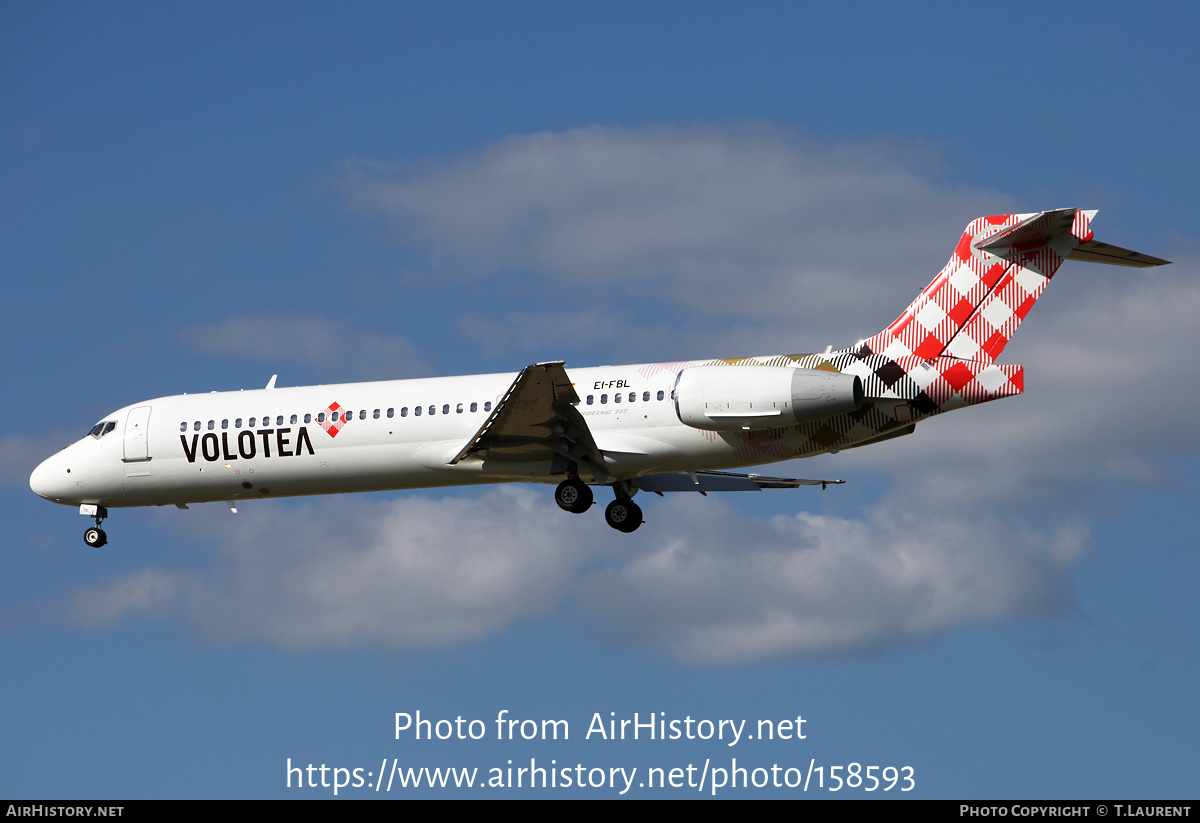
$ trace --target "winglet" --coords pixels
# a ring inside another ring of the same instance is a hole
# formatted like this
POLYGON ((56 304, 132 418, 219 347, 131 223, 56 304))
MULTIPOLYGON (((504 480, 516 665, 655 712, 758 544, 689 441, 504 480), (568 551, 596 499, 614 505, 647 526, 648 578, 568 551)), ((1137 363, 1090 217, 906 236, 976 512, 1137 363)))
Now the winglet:
POLYGON ((273 374, 265 388, 269 390, 273 390, 277 386, 275 386, 277 378, 277 374, 273 374))

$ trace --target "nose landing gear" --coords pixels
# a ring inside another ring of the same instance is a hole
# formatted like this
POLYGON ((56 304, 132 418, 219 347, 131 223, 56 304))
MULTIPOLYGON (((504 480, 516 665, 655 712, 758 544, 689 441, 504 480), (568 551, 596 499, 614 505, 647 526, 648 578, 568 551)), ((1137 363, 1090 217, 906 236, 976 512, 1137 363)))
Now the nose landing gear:
POLYGON ((87 529, 84 534, 84 541, 89 547, 98 548, 107 544, 107 535, 100 527, 103 520, 107 515, 107 509, 102 506, 88 506, 89 511, 82 511, 80 513, 91 514, 95 523, 94 527, 87 529))

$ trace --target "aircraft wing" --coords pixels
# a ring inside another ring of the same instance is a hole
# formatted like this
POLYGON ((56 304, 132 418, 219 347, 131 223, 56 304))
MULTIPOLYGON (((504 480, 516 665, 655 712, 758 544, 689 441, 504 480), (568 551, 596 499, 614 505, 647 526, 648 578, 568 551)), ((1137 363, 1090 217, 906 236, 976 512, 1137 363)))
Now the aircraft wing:
POLYGON ((751 491, 764 489, 795 488, 806 485, 819 485, 823 488, 829 485, 844 484, 845 480, 821 479, 802 479, 767 477, 755 474, 740 474, 716 471, 698 471, 693 473, 669 473, 637 478, 634 482, 640 489, 661 494, 665 492, 696 492, 751 491))
POLYGON ((487 460, 523 462, 549 460, 560 463, 564 471, 572 460, 583 470, 595 475, 606 475, 602 456, 582 415, 575 406, 579 399, 561 361, 533 364, 522 370, 479 430, 451 461, 451 466, 472 455, 487 460))

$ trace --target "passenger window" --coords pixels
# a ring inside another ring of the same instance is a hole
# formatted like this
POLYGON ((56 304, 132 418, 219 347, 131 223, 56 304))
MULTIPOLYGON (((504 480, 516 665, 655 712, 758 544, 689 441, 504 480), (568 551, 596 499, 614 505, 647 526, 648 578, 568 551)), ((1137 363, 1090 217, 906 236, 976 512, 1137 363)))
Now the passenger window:
POLYGON ((298 416, 294 414, 290 416, 290 424, 294 425, 298 423, 298 416))
POLYGON ((660 389, 657 393, 657 400, 662 401, 664 398, 664 391, 660 389))
POLYGON ((389 408, 388 407, 386 416, 390 419, 393 418, 394 414, 394 408, 389 408))
POLYGON ((443 405, 442 413, 445 415, 445 414, 449 414, 450 410, 450 408, 449 404, 448 404, 443 405))
POLYGON ((465 410, 462 403, 458 403, 456 407, 456 413, 461 413, 465 410))
POLYGON ((201 425, 202 425, 200 421, 195 421, 194 424, 194 430, 196 431, 200 431, 201 429, 201 425))
POLYGON ((309 424, 307 423, 311 423, 311 414, 305 414, 304 419, 304 423, 309 424))
POLYGON ((431 404, 428 408, 428 412, 430 416, 436 414, 436 406, 432 405, 431 404))
MULTIPOLYGON (((367 413, 365 409, 359 411, 359 420, 366 420, 367 413)), ((375 416, 378 417, 378 412, 377 410, 375 416)))
POLYGON ((472 402, 470 405, 470 412, 474 413, 478 411, 478 406, 477 402, 472 402))
POLYGON ((221 422, 221 427, 223 430, 228 429, 229 425, 229 423, 228 419, 223 419, 221 422))
POLYGON ((243 422, 242 418, 236 418, 235 421, 234 425, 236 429, 240 429, 242 426, 243 422))
POLYGON ((486 401, 484 405, 484 410, 486 411, 490 411, 492 407, 492 405, 491 401, 486 401))
POLYGON ((180 431, 182 432, 186 432, 187 428, 187 423, 183 421, 180 425, 180 431))
POLYGON ((647 390, 643 394, 643 401, 648 402, 650 399, 650 394, 647 390))
POLYGON ((617 392, 614 396, 614 403, 619 403, 621 402, 622 394, 617 392))
POLYGON ((637 392, 630 392, 628 398, 628 402, 632 403, 637 400, 637 392))
POLYGON ((417 405, 414 409, 414 415, 417 416, 421 416, 423 412, 423 407, 417 405))
POLYGON ((380 410, 376 408, 373 412, 373 418, 375 419, 379 419, 380 417, 380 410))
POLYGON ((256 423, 256 418, 250 418, 248 422, 248 426, 251 428, 254 428, 256 423))
POLYGON ((408 407, 402 407, 400 414, 401 414, 401 417, 407 417, 408 413, 408 407))
POLYGON ((215 421, 210 419, 207 423, 207 429, 211 431, 212 430, 214 430, 215 426, 215 421))
MULTIPOLYGON (((322 412, 317 415, 317 421, 320 423, 324 423, 326 418, 325 412, 322 412)), ((253 421, 251 421, 251 425, 253 425, 253 421)))
POLYGON ((281 427, 284 423, 284 417, 280 414, 276 419, 276 425, 281 427))
POLYGON ((608 395, 606 394, 602 394, 600 398, 600 403, 603 404, 607 404, 608 400, 608 395))
POLYGON ((594 399, 594 395, 588 395, 586 401, 587 405, 593 405, 594 399))

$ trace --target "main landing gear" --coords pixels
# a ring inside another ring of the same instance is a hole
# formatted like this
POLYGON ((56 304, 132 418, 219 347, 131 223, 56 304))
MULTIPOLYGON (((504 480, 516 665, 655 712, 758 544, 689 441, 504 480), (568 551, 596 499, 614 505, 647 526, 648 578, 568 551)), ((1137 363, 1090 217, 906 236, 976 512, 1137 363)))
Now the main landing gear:
POLYGON ((576 477, 566 479, 556 488, 555 499, 559 507, 568 512, 579 514, 588 510, 594 502, 593 494, 590 488, 576 477))
MULTIPOLYGON (((636 492, 636 488, 630 489, 626 483, 619 483, 614 486, 617 498, 605 508, 605 521, 613 528, 624 533, 634 532, 643 522, 643 515, 639 506, 632 501, 632 493, 636 492)), ((594 503, 593 493, 589 486, 577 477, 570 477, 558 485, 555 492, 555 500, 559 507, 568 512, 580 514, 588 510, 594 503)))
POLYGON ((608 505, 605 511, 606 522, 613 528, 624 533, 630 533, 636 530, 643 522, 643 515, 639 506, 627 497, 623 499, 619 497, 608 505))
POLYGON ((107 509, 102 506, 96 506, 92 515, 95 523, 94 527, 87 529, 84 534, 84 541, 90 547, 95 548, 99 548, 107 544, 107 535, 100 527, 103 520, 107 515, 107 509))

